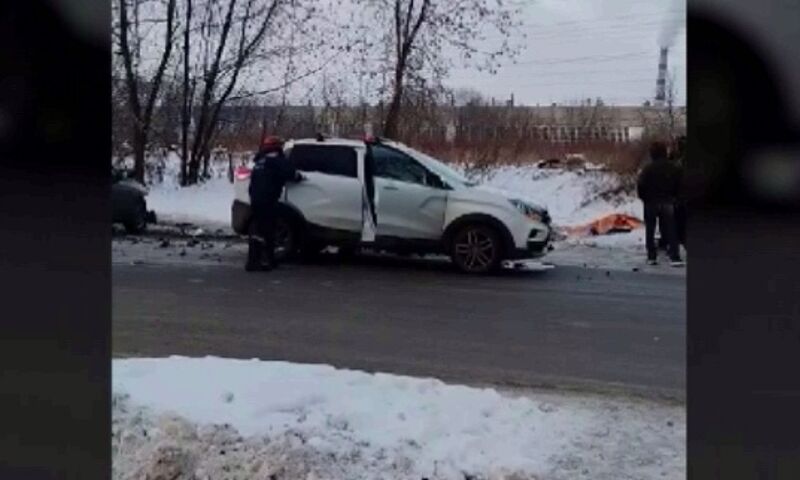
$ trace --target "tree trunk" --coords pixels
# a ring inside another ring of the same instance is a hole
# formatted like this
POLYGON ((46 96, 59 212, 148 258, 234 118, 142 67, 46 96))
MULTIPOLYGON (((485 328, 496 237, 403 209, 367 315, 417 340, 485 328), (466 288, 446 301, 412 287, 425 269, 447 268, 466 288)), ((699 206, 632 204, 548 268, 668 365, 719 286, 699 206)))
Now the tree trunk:
POLYGON ((191 156, 189 164, 189 170, 187 180, 187 185, 193 185, 198 183, 199 172, 200 168, 199 157, 191 156))
POLYGON ((398 131, 398 126, 402 99, 403 89, 402 80, 398 80, 387 112, 383 130, 383 135, 391 139, 396 139, 398 131))
MULTIPOLYGON (((172 46, 173 23, 176 0, 170 0, 168 6, 165 48, 163 52, 156 72, 152 80, 146 103, 143 109, 139 96, 138 79, 134 64, 134 55, 131 49, 131 44, 128 31, 131 25, 127 15, 127 5, 126 0, 120 0, 120 26, 119 45, 124 64, 126 84, 128 89, 128 101, 135 124, 133 128, 134 170, 134 176, 139 182, 144 182, 145 172, 145 153, 159 90, 170 55, 172 46)), ((139 23, 139 2, 135 2, 134 6, 135 24, 134 22, 136 58, 140 58, 139 53, 141 38, 138 33, 139 23)))
POLYGON ((182 140, 181 159, 180 182, 180 186, 187 186, 188 182, 188 123, 184 120, 182 120, 182 140))
POLYGON ((133 138, 134 162, 134 178, 138 181, 144 183, 145 179, 145 150, 147 143, 147 135, 145 131, 137 125, 134 127, 133 138))
POLYGON ((183 187, 187 185, 188 149, 191 108, 190 91, 190 79, 189 75, 190 63, 190 38, 192 11, 192 0, 187 0, 186 9, 183 54, 184 52, 183 79, 183 99, 181 123, 182 142, 181 157, 181 174, 180 183, 183 187))

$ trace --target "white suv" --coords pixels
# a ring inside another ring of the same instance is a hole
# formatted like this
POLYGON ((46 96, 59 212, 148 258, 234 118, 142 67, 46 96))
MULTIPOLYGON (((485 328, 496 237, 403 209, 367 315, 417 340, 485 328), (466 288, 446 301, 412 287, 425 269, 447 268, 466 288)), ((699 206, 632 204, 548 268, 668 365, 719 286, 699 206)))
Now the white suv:
MULTIPOLYGON (((498 268, 506 261, 541 257, 550 247, 551 231, 549 214, 545 209, 497 191, 476 185, 440 161, 400 143, 383 140, 362 141, 321 137, 286 142, 285 151, 306 180, 288 185, 282 199, 276 234, 277 255, 289 255, 299 252, 317 252, 330 245, 349 250, 366 247, 380 251, 423 254, 442 253, 449 255, 461 270, 472 273, 484 273, 498 268)), ((235 197, 232 207, 232 227, 238 234, 245 234, 251 231, 248 191, 250 168, 240 167, 235 174, 235 197)))

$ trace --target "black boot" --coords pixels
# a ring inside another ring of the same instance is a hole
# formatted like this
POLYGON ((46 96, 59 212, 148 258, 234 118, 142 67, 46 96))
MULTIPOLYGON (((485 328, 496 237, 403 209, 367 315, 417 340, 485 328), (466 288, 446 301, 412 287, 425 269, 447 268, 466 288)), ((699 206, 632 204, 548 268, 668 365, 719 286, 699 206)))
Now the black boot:
POLYGON ((261 265, 262 271, 268 271, 272 270, 278 266, 277 261, 276 263, 274 252, 274 248, 270 248, 270 247, 266 245, 262 248, 264 249, 263 254, 261 260, 261 265))
POLYGON ((248 244, 248 250, 247 259, 245 267, 245 270, 249 272, 259 271, 263 270, 262 259, 262 242, 256 238, 250 237, 248 244))

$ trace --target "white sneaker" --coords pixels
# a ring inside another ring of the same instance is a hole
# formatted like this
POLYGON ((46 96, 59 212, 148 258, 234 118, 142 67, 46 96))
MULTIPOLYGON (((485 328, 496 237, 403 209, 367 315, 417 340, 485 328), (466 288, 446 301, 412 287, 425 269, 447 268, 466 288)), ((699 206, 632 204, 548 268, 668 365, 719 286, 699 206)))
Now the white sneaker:
POLYGON ((672 267, 683 267, 685 264, 685 262, 680 260, 676 261, 671 261, 671 263, 670 263, 672 267))
POLYGON ((658 261, 656 260, 648 260, 647 263, 649 265, 658 265, 658 261))

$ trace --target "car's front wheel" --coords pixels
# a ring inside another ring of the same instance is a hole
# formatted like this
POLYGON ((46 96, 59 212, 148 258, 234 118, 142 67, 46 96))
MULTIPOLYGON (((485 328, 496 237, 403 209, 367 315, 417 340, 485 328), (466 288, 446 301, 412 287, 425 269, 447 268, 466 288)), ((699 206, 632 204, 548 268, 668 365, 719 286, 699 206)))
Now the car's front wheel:
POLYGON ((127 233, 134 234, 142 233, 147 227, 148 214, 145 202, 143 201, 139 201, 132 215, 124 224, 127 233))
POLYGON ((452 260, 461 271, 476 274, 487 273, 498 269, 502 258, 502 248, 499 235, 491 227, 481 224, 470 224, 460 229, 452 238, 450 247, 452 260))

